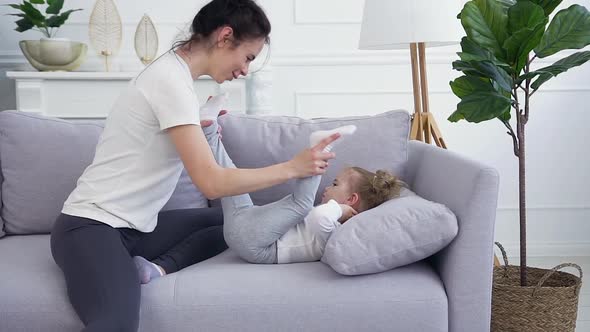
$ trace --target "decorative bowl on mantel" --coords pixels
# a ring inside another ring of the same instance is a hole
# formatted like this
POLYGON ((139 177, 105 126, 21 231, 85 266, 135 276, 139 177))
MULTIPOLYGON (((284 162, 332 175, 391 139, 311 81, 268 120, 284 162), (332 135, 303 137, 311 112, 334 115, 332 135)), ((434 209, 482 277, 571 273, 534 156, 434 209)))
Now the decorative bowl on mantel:
POLYGON ((88 48, 86 44, 67 40, 49 39, 44 39, 40 40, 25 40, 18 42, 23 53, 31 65, 36 69, 40 71, 71 71, 75 70, 83 63, 86 58, 88 48))

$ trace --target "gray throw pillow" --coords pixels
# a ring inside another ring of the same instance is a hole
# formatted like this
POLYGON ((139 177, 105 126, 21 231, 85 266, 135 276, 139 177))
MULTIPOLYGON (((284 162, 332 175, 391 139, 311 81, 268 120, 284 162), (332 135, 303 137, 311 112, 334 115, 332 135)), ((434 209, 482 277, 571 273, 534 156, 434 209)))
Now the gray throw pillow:
MULTIPOLYGON (((14 111, 1 111, 0 116, 0 193, 2 201, 0 212, 0 226, 4 225, 3 231, 7 234, 24 234, 49 233, 67 198, 76 185, 77 180, 84 170, 93 160, 97 141, 104 128, 104 121, 70 121, 39 115, 14 111)), ((194 186, 184 170, 174 193, 163 209, 207 207, 209 202, 194 186)))
POLYGON ((350 219, 332 233, 328 241, 321 261, 331 266, 336 272, 346 275, 358 275, 382 272, 427 258, 444 248, 454 239, 458 232, 458 225, 455 215, 446 206, 423 199, 407 189, 403 189, 400 197, 388 201, 372 209, 363 212, 350 219))

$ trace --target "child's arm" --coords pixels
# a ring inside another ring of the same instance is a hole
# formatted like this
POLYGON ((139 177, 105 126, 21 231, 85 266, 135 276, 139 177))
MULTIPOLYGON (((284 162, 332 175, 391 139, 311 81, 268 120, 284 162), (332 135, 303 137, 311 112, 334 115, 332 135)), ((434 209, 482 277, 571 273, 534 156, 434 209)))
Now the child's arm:
POLYGON ((320 205, 312 209, 310 213, 305 217, 304 221, 309 230, 315 235, 327 242, 327 240, 333 230, 340 225, 338 220, 342 215, 342 210, 339 204, 335 200, 331 200, 324 204, 320 205))

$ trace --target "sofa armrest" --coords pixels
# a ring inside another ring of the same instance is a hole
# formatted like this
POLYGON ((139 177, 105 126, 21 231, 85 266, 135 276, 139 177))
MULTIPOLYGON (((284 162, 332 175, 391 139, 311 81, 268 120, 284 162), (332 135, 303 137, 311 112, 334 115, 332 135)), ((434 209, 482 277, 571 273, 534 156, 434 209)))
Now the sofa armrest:
POLYGON ((422 197, 445 205, 455 213, 459 227, 458 235, 451 244, 431 258, 431 262, 439 274, 447 292, 449 309, 449 332, 470 331, 489 331, 491 315, 491 298, 493 263, 493 241, 498 194, 499 176, 495 169, 470 160, 450 151, 416 141, 410 141, 406 174, 408 183, 415 192, 422 197))
MULTIPOLYGON (((3 181, 4 181, 2 172, 2 168, 1 153, 0 156, 0 211, 3 209, 2 198, 3 181)), ((4 222, 0 213, 0 238, 4 237, 6 235, 4 231, 4 222)))

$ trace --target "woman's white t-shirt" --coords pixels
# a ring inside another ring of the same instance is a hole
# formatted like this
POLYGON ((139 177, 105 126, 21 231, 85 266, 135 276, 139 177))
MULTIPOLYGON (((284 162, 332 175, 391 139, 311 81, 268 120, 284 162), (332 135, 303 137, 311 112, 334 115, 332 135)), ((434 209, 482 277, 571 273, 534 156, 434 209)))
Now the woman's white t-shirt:
POLYGON ((188 124, 200 125, 198 100, 188 65, 171 50, 157 60, 134 79, 118 98, 107 118, 104 130, 99 139, 93 161, 85 170, 78 180, 77 185, 64 204, 62 213, 93 219, 115 227, 123 227, 135 229, 144 232, 152 232, 156 226, 158 213, 172 195, 182 171, 183 166, 175 147, 165 129, 175 126, 188 124))

